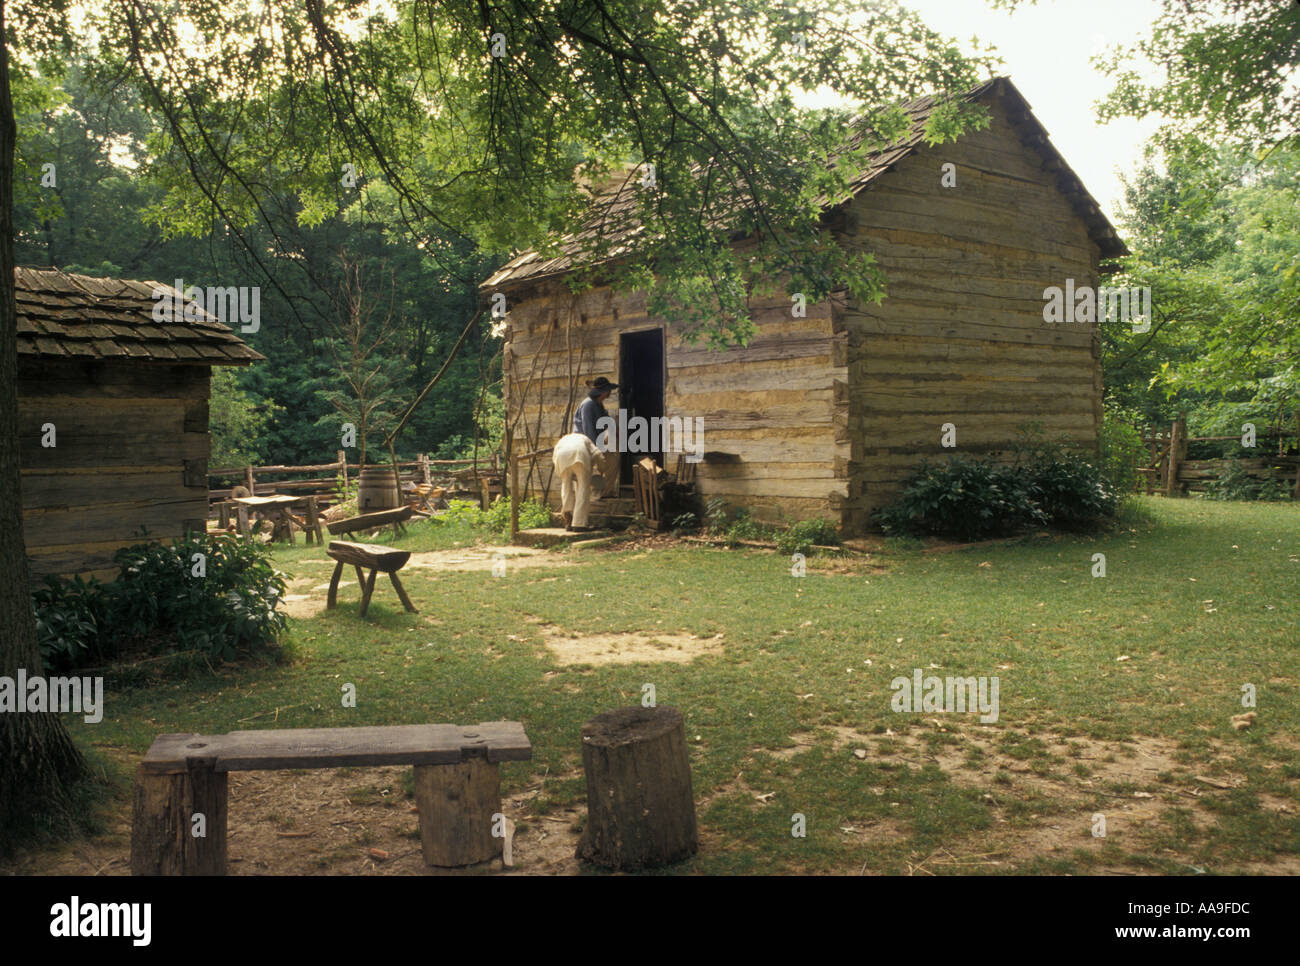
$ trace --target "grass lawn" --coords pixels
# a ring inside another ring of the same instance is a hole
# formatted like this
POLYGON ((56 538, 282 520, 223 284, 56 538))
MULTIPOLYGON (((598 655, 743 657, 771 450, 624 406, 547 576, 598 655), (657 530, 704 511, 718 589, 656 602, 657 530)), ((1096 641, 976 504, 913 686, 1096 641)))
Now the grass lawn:
MULTIPOLYGON (((502 766, 509 812, 519 825, 519 871, 584 872, 570 856, 586 803, 578 733, 588 716, 640 701, 644 684, 685 715, 701 835, 700 855, 669 870, 676 873, 1300 873, 1300 506, 1143 499, 1122 531, 1100 538, 1064 536, 935 553, 891 545, 869 557, 811 558, 803 579, 777 554, 683 545, 552 552, 508 564, 504 578, 482 565, 466 571, 448 554, 402 573, 420 614, 406 614, 382 575, 366 621, 358 620, 356 583, 344 588, 337 610, 318 610, 332 565, 316 547, 276 552, 309 616, 293 621, 284 663, 253 662, 147 687, 108 687, 105 720, 94 726, 68 719, 78 740, 129 766, 160 732, 521 719, 534 745, 533 761, 502 766), (999 720, 984 724, 975 713, 895 713, 889 682, 918 668, 929 674, 999 678, 999 720), (1246 685, 1254 686, 1257 718, 1249 729, 1234 730, 1246 685), (341 706, 346 683, 356 685, 356 708, 341 706), (1105 554, 1106 576, 1092 576, 1097 553, 1105 554), (795 814, 805 817, 806 836, 792 836, 795 814)), ((262 785, 232 789, 231 823, 285 779, 307 788, 332 784, 353 813, 345 842, 328 846, 308 804, 282 797, 266 807, 278 832, 280 858, 307 850, 319 871, 357 872, 355 852, 378 839, 363 810, 395 816, 412 853, 410 783, 390 776, 259 773, 262 785)), ((98 854, 124 856, 130 796, 124 785, 98 854)), ((421 552, 472 539, 418 524, 399 545, 421 552)), ((24 860, 29 871, 49 868, 50 853, 24 860)))

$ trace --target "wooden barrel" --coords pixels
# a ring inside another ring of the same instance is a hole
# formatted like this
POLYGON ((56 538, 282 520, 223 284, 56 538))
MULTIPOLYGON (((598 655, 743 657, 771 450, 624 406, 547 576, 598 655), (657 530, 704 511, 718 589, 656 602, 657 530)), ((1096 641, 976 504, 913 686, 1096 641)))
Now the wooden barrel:
POLYGON ((358 481, 358 512, 362 513, 395 508, 401 505, 400 496, 394 469, 362 469, 358 481))

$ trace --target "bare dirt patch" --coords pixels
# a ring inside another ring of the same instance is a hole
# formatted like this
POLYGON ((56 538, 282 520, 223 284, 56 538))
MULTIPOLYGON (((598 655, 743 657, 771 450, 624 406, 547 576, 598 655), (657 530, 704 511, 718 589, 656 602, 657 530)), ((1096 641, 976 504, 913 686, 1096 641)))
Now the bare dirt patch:
POLYGON ((551 624, 539 623, 543 643, 562 665, 597 665, 670 662, 675 663, 688 663, 703 655, 722 653, 723 634, 702 638, 687 634, 652 633, 648 634, 626 633, 607 633, 584 635, 567 632, 551 624))
POLYGON ((508 546, 471 547, 413 553, 407 566, 450 571, 490 571, 497 562, 503 559, 507 568, 518 567, 559 567, 572 566, 573 562, 563 556, 536 548, 508 546))

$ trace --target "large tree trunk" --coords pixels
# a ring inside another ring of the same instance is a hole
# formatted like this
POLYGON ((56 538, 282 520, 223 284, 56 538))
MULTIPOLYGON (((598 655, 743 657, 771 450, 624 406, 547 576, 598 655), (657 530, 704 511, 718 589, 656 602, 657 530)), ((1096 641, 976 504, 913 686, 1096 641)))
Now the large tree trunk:
MULTIPOLYGON (((13 192, 15 129, 5 37, 5 8, 0 0, 0 495, 0 628, 0 675, 15 678, 19 667, 31 674, 42 674, 31 600, 23 532, 17 412, 17 365, 13 233, 13 192)), ((0 855, 12 852, 14 835, 26 830, 71 828, 76 822, 67 789, 84 771, 83 761, 59 718, 55 714, 0 713, 0 855)))

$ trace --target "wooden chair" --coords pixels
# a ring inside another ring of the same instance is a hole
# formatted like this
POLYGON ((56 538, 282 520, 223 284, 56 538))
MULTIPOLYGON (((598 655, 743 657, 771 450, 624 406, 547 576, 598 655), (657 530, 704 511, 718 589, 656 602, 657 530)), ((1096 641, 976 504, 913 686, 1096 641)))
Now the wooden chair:
POLYGON ((661 479, 664 471, 652 460, 645 458, 633 465, 633 485, 636 511, 644 515, 649 526, 656 531, 664 528, 661 510, 661 479))

